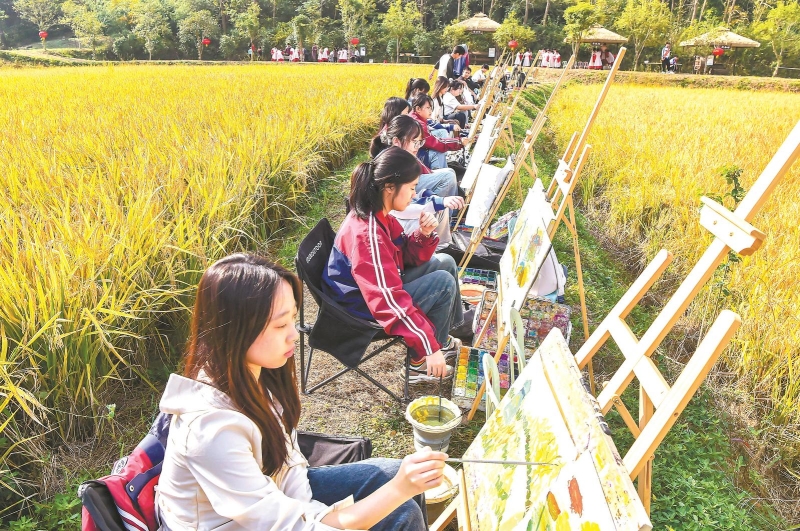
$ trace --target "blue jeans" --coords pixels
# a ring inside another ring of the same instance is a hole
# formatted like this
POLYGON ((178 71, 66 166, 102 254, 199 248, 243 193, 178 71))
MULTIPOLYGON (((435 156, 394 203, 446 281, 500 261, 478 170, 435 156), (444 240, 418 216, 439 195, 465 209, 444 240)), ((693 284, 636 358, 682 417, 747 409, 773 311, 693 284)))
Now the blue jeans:
MULTIPOLYGON (((354 463, 313 468, 308 469, 308 477, 312 493, 312 498, 330 506, 352 494, 356 502, 367 497, 394 477, 399 469, 401 461, 396 459, 374 458, 354 463)), ((426 531, 428 527, 424 494, 407 501, 370 529, 374 531, 426 531)))
POLYGON ((424 148, 419 150, 418 157, 422 162, 432 170, 447 168, 447 161, 445 152, 441 152, 431 149, 424 148))
POLYGON ((458 195, 458 184, 455 171, 447 167, 435 170, 432 170, 430 174, 421 174, 419 180, 417 187, 418 191, 422 189, 427 189, 436 195, 441 197, 445 197, 458 195))
MULTIPOLYGON (((426 263, 417 267, 406 269, 403 275, 403 288, 411 297, 416 307, 426 315, 435 328, 435 338, 439 344, 446 344, 450 329, 462 325, 464 318, 458 280, 458 268, 453 258, 447 254, 437 253, 426 263)), ((412 359, 417 362, 424 360, 424 354, 413 352, 412 359)))

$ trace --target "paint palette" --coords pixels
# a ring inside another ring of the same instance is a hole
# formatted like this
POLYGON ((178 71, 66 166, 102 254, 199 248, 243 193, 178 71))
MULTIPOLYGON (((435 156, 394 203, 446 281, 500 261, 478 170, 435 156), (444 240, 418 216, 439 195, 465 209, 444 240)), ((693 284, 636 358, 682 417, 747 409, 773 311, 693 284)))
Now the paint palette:
POLYGON ((495 290, 497 286, 497 274, 495 271, 471 268, 467 268, 460 280, 461 284, 476 284, 484 286, 489 290, 495 290))
MULTIPOLYGON (((463 408, 470 408, 484 380, 483 366, 481 360, 484 354, 494 355, 494 352, 470 347, 462 347, 455 368, 455 376, 453 380, 452 401, 463 408)), ((508 355, 504 353, 498 363, 498 369, 500 381, 501 396, 505 395, 510 386, 509 365, 508 355)), ((485 406, 482 400, 479 408, 482 412, 485 406)))
MULTIPOLYGON (((560 329, 563 336, 569 341, 572 326, 570 322, 571 308, 566 305, 552 302, 548 299, 537 297, 531 297, 526 299, 520 312, 525 332, 524 342, 527 353, 526 357, 533 353, 540 345, 549 332, 554 328, 560 329)), ((476 333, 482 328, 497 298, 497 291, 486 290, 476 312, 473 327, 476 333)), ((490 323, 482 341, 477 347, 482 349, 497 350, 497 337, 496 322, 494 318, 490 323)))

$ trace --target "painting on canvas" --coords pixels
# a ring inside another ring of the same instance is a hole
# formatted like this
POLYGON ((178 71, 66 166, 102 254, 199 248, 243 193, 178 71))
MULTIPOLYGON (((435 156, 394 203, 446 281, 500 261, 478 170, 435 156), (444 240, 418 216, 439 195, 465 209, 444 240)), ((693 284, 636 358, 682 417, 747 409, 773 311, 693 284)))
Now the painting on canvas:
POLYGON ((500 262, 501 294, 501 310, 500 315, 502 322, 507 323, 509 312, 512 307, 521 310, 524 301, 543 264, 551 245, 546 229, 553 216, 552 210, 546 199, 546 195, 541 181, 537 179, 527 196, 520 211, 511 236, 500 262))
POLYGON ((578 368, 559 330, 553 329, 503 399, 465 454, 464 458, 533 462, 537 465, 464 464, 469 517, 472 529, 487 530, 571 529, 590 530, 650 530, 651 525, 628 474, 610 437, 596 401, 585 391, 578 368))

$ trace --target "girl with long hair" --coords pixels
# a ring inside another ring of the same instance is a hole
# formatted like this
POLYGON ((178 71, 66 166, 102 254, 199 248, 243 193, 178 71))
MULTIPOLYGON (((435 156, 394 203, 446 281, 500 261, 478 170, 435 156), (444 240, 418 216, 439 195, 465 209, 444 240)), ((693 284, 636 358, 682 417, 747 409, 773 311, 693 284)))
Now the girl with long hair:
MULTIPOLYGON (((450 212, 464 207, 464 200, 458 193, 458 185, 455 171, 449 168, 430 170, 420 160, 421 174, 416 189, 416 195, 412 203, 405 211, 400 212, 392 210, 391 214, 399 221, 408 235, 418 228, 420 213, 424 211, 434 213, 439 221, 436 230, 439 237, 438 249, 444 248, 452 241, 450 233, 450 212)), ((393 146, 401 148, 415 156, 423 142, 422 129, 418 122, 410 116, 401 115, 394 118, 384 130, 371 141, 370 154, 373 159, 386 149, 393 146)))
POLYGON ((430 90, 430 85, 427 80, 420 78, 410 78, 406 88, 405 99, 411 104, 414 98, 421 93, 426 95, 430 90))
POLYGON ((173 415, 157 495, 157 508, 162 524, 160 530, 211 529, 307 530, 366 529, 423 531, 426 527, 424 513, 412 497, 440 483, 446 454, 426 450, 410 455, 403 460, 373 459, 351 464, 310 469, 297 444, 296 429, 300 415, 300 401, 297 388, 293 356, 296 338, 295 315, 302 293, 300 280, 291 272, 258 256, 238 254, 221 259, 206 270, 198 286, 184 375, 171 375, 160 404, 162 411, 173 415))
POLYGON ((457 265, 451 256, 434 253, 439 240, 434 231, 437 224, 435 216, 428 212, 420 213, 418 230, 405 234, 400 223, 389 212, 406 210, 411 203, 420 174, 420 166, 416 157, 399 147, 394 146, 380 152, 377 157, 358 166, 351 176, 350 211, 338 231, 323 279, 323 290, 352 314, 362 318, 378 321, 388 335, 403 337, 411 355, 410 382, 436 381, 441 377, 452 378, 452 369, 446 362, 457 355, 461 342, 449 335, 449 331, 463 322, 463 310, 459 291, 457 265))
POLYGON ((466 128, 467 116, 467 112, 478 109, 478 104, 468 104, 461 101, 466 85, 464 81, 459 79, 455 79, 450 83, 448 92, 443 97, 443 110, 445 119, 450 120, 456 120, 462 129, 466 128))
POLYGON ((381 114, 379 131, 384 131, 394 117, 407 114, 411 111, 411 105, 407 100, 399 97, 390 97, 385 103, 381 114))
POLYGON ((418 156, 423 163, 428 167, 432 169, 438 169, 447 167, 446 151, 458 151, 471 142, 466 138, 438 138, 430 132, 427 122, 431 117, 433 110, 433 103, 432 98, 426 95, 419 95, 412 105, 412 112, 408 115, 417 120, 421 126, 423 131, 423 144, 419 150, 418 156))

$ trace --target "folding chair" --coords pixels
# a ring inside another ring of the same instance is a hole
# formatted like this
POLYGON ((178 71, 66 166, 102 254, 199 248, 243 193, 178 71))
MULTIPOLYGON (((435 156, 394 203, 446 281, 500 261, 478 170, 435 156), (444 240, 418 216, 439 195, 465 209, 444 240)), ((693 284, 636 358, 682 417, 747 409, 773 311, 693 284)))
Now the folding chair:
POLYGON ((409 400, 409 372, 410 356, 406 353, 405 368, 404 395, 402 399, 358 366, 398 343, 402 343, 402 337, 387 335, 379 323, 355 317, 322 291, 322 279, 333 245, 335 234, 328 220, 323 217, 300 244, 295 261, 297 273, 319 307, 314 325, 305 325, 304 304, 300 305, 299 314, 300 321, 297 326, 300 336, 301 392, 308 395, 350 371, 355 371, 397 401, 401 402, 409 400), (327 352, 345 366, 336 374, 307 388, 315 349, 327 352), (367 355, 367 350, 370 344, 379 341, 387 342, 367 355), (309 352, 307 366, 305 360, 305 336, 308 336, 309 352))

